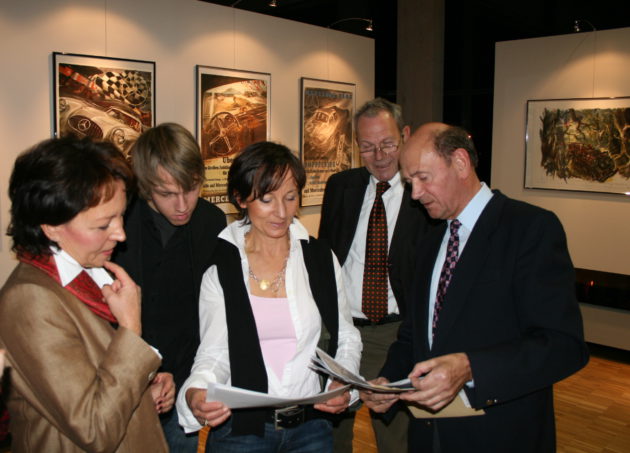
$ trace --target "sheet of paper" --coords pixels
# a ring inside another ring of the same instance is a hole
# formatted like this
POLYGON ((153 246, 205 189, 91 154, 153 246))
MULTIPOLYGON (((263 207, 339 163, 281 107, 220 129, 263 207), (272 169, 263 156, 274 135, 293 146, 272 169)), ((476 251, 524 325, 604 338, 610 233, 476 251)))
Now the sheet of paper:
POLYGON ((423 419, 428 418, 440 418, 457 417, 478 416, 486 414, 483 409, 477 410, 471 407, 464 390, 460 390, 458 396, 448 405, 439 411, 434 413, 422 408, 421 406, 411 403, 407 403, 407 406, 414 417, 423 419))
POLYGON ((336 361, 329 355, 319 348, 316 351, 317 356, 312 359, 312 364, 311 368, 315 370, 336 378, 338 380, 359 388, 382 393, 399 393, 413 389, 408 378, 406 379, 384 385, 374 385, 369 383, 360 376, 353 373, 336 361))
POLYGON ((302 404, 313 404, 322 402, 341 394, 349 388, 349 384, 331 391, 321 393, 305 398, 298 399, 292 398, 283 398, 271 396, 265 393, 256 392, 239 388, 216 383, 209 383, 208 386, 206 401, 220 401, 227 405, 230 409, 264 407, 278 407, 302 404))

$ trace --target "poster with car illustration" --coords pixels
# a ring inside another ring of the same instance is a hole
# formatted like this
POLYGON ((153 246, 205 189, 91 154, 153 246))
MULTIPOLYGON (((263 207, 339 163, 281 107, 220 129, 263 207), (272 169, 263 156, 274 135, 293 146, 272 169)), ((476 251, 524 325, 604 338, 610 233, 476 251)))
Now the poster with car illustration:
POLYGON ((220 207, 228 214, 236 211, 229 202, 227 192, 227 174, 232 161, 241 150, 252 143, 267 140, 270 129, 270 106, 269 102, 270 74, 202 66, 197 66, 197 136, 205 166, 205 179, 201 191, 201 196, 220 207))
POLYGON ((630 194, 630 97, 612 98, 530 100, 527 104, 526 157, 525 188, 534 188, 630 194))
POLYGON ((97 140, 104 140, 112 142, 128 156, 131 147, 142 132, 155 125, 155 63, 148 61, 121 59, 54 52, 53 57, 54 129, 54 136, 61 137, 72 135, 82 138, 87 137, 97 140))
POLYGON ((302 206, 321 205, 326 183, 329 177, 333 174, 353 167, 354 159, 354 151, 353 122, 355 95, 355 85, 350 83, 336 82, 306 78, 302 78, 301 82, 302 100, 302 123, 301 156, 307 175, 307 181, 302 193, 302 206))

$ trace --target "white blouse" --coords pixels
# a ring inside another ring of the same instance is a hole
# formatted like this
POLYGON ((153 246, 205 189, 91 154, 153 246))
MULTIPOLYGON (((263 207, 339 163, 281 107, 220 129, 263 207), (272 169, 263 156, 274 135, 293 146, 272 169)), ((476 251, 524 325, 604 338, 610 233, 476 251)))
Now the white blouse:
MULTIPOLYGON (((308 232, 298 220, 294 219, 289 229, 290 239, 290 250, 286 271, 285 284, 290 313, 297 339, 297 350, 295 356, 287 363, 281 379, 267 366, 268 395, 290 398, 304 398, 321 392, 319 375, 308 368, 320 338, 321 318, 310 288, 307 270, 299 240, 308 239, 308 232)), ((190 388, 206 388, 209 382, 231 385, 227 326, 223 291, 219 281, 217 267, 212 265, 204 274, 201 285, 199 307, 201 341, 191 373, 179 392, 176 405, 180 423, 188 433, 202 428, 186 403, 185 393, 190 388)), ((353 324, 343 287, 342 274, 337 259, 333 256, 338 297, 339 317, 338 348, 335 359, 351 371, 358 374, 362 347, 360 334, 353 324)), ((250 230, 250 225, 244 225, 239 221, 234 221, 220 233, 219 237, 237 246, 241 259, 243 279, 249 294, 248 261, 244 248, 246 232, 250 230)))

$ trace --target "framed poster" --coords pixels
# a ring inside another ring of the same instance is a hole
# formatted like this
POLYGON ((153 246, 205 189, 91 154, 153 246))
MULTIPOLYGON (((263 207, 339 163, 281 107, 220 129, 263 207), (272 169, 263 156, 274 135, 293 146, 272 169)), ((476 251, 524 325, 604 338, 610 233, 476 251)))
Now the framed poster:
POLYGON ((534 188, 630 194, 630 97, 614 98, 560 99, 538 100, 528 100, 527 105, 525 183, 525 188, 534 188))
POLYGON ((326 183, 330 175, 353 167, 355 163, 353 118, 355 107, 355 85, 350 83, 337 82, 306 78, 301 78, 301 85, 302 103, 301 108, 301 159, 306 171, 307 179, 306 184, 302 192, 302 206, 321 205, 326 183))
POLYGON ((70 135, 110 141, 127 155, 132 145, 143 131, 155 125, 155 62, 134 60, 53 52, 54 137, 61 137, 70 135))
POLYGON ((222 208, 227 213, 233 213, 237 210, 230 204, 227 192, 227 176, 232 160, 244 148, 250 144, 268 139, 270 132, 270 105, 269 101, 271 74, 203 66, 197 65, 197 117, 196 126, 197 136, 205 166, 205 178, 201 192, 202 197, 222 208))

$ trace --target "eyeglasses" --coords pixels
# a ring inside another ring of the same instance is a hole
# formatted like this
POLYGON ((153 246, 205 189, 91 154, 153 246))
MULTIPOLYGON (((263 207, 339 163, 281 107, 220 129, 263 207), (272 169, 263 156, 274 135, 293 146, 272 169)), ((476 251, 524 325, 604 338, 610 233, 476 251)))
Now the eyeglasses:
POLYGON ((378 150, 387 155, 394 153, 399 147, 401 143, 394 143, 386 141, 377 145, 370 143, 363 143, 359 145, 359 152, 364 155, 367 154, 374 153, 378 150))

